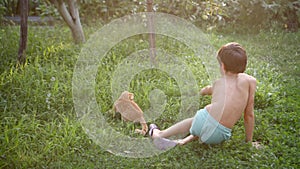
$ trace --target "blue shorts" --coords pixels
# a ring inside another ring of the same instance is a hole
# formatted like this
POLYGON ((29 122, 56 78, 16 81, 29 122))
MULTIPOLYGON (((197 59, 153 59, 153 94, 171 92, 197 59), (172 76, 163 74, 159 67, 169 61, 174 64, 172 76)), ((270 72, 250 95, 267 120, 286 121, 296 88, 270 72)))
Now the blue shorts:
POLYGON ((191 128, 190 129, 190 134, 195 135, 193 136, 198 136, 200 141, 205 143, 208 144, 218 144, 224 141, 229 139, 231 136, 231 129, 228 128, 222 125, 210 115, 206 109, 202 109, 198 111, 194 117, 191 128))

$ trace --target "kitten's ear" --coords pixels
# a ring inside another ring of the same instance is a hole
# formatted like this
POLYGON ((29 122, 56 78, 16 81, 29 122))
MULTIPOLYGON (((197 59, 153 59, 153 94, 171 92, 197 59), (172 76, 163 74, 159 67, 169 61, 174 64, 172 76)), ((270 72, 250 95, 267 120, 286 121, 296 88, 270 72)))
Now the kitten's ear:
POLYGON ((131 100, 135 99, 134 98, 134 94, 132 93, 128 93, 128 98, 131 100))

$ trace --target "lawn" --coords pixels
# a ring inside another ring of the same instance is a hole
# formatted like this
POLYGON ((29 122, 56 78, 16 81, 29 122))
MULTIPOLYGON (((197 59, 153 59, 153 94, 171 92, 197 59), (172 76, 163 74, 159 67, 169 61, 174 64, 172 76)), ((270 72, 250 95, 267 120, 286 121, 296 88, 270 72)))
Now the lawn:
MULTIPOLYGON (((247 73, 256 77, 258 84, 255 99, 255 110, 256 122, 254 134, 254 140, 262 143, 263 149, 255 149, 249 144, 244 143, 245 137, 242 119, 233 129, 233 135, 230 140, 220 145, 210 146, 194 142, 185 146, 177 147, 165 152, 146 158, 132 158, 120 156, 111 153, 97 143, 86 133, 77 117, 73 102, 72 87, 73 71, 83 46, 73 44, 68 28, 63 26, 47 27, 29 26, 27 57, 28 61, 23 68, 15 66, 18 47, 18 40, 19 28, 12 26, 0 27, 0 49, 1 63, 0 70, 0 116, 1 122, 0 131, 0 168, 300 168, 299 140, 300 84, 300 32, 293 33, 275 29, 274 30, 240 34, 236 33, 205 32, 213 47, 217 49, 222 45, 231 41, 235 41, 241 44, 246 48, 249 59, 247 73)), ((121 42, 109 51, 99 64, 98 71, 95 81, 96 85, 95 92, 97 102, 103 115, 110 126, 119 132, 132 137, 142 137, 132 133, 134 129, 140 127, 138 124, 124 123, 119 118, 112 115, 109 111, 113 104, 112 95, 112 78, 117 68, 127 56, 136 51, 148 48, 147 35, 138 35, 127 39, 121 42)), ((159 89, 158 93, 163 92, 165 107, 158 118, 149 118, 148 124, 155 122, 162 128, 167 127, 177 121, 177 116, 180 109, 181 93, 180 83, 167 73, 155 68, 154 70, 143 70, 132 78, 129 84, 129 90, 136 94, 135 99, 142 109, 149 109, 151 100, 151 91, 159 89)), ((210 83, 201 59, 194 54, 187 46, 171 38, 163 36, 157 36, 157 46, 171 53, 188 67, 195 77, 197 88, 201 88, 210 83)), ((199 98, 198 108, 205 106, 209 101, 209 97, 199 98)), ((99 27, 85 27, 86 35, 92 35, 99 27)))

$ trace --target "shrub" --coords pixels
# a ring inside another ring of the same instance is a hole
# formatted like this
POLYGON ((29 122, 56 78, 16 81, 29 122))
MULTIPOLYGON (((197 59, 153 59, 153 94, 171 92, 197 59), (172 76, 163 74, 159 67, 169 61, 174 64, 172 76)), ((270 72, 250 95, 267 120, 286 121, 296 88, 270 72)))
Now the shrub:
POLYGON ((271 28, 274 24, 279 24, 281 28, 286 28, 290 30, 296 31, 299 27, 300 9, 300 5, 299 1, 293 0, 235 0, 231 0, 226 2, 226 6, 225 10, 227 15, 226 20, 229 24, 236 24, 236 27, 240 27, 240 26, 248 31, 254 28, 256 31, 262 29, 267 28, 271 28))

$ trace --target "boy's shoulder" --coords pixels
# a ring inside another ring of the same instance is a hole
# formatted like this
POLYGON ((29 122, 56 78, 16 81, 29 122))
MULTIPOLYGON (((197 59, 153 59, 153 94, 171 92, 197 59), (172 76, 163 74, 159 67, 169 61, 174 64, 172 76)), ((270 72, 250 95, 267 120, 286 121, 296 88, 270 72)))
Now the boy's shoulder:
POLYGON ((256 78, 255 78, 252 76, 245 73, 240 73, 238 74, 239 78, 240 78, 244 80, 246 80, 250 83, 256 83, 256 78))
MULTIPOLYGON (((255 87, 257 82, 256 83, 256 78, 255 78, 252 76, 245 73, 238 73, 238 76, 237 81, 240 86, 250 86, 255 87)), ((226 83, 226 81, 224 77, 217 79, 213 84, 213 88, 214 88, 221 85, 221 86, 225 84, 223 83, 226 83)))
MULTIPOLYGON (((255 78, 252 76, 245 73, 238 73, 238 79, 240 79, 244 81, 244 80, 250 82, 256 82, 256 78, 255 78)), ((218 79, 214 82, 217 83, 218 83, 224 80, 224 77, 218 79)))
POLYGON ((256 78, 255 78, 252 76, 245 73, 239 73, 239 79, 241 80, 239 80, 241 84, 244 84, 250 88, 252 89, 250 90, 255 90, 256 86, 257 83, 256 78))

